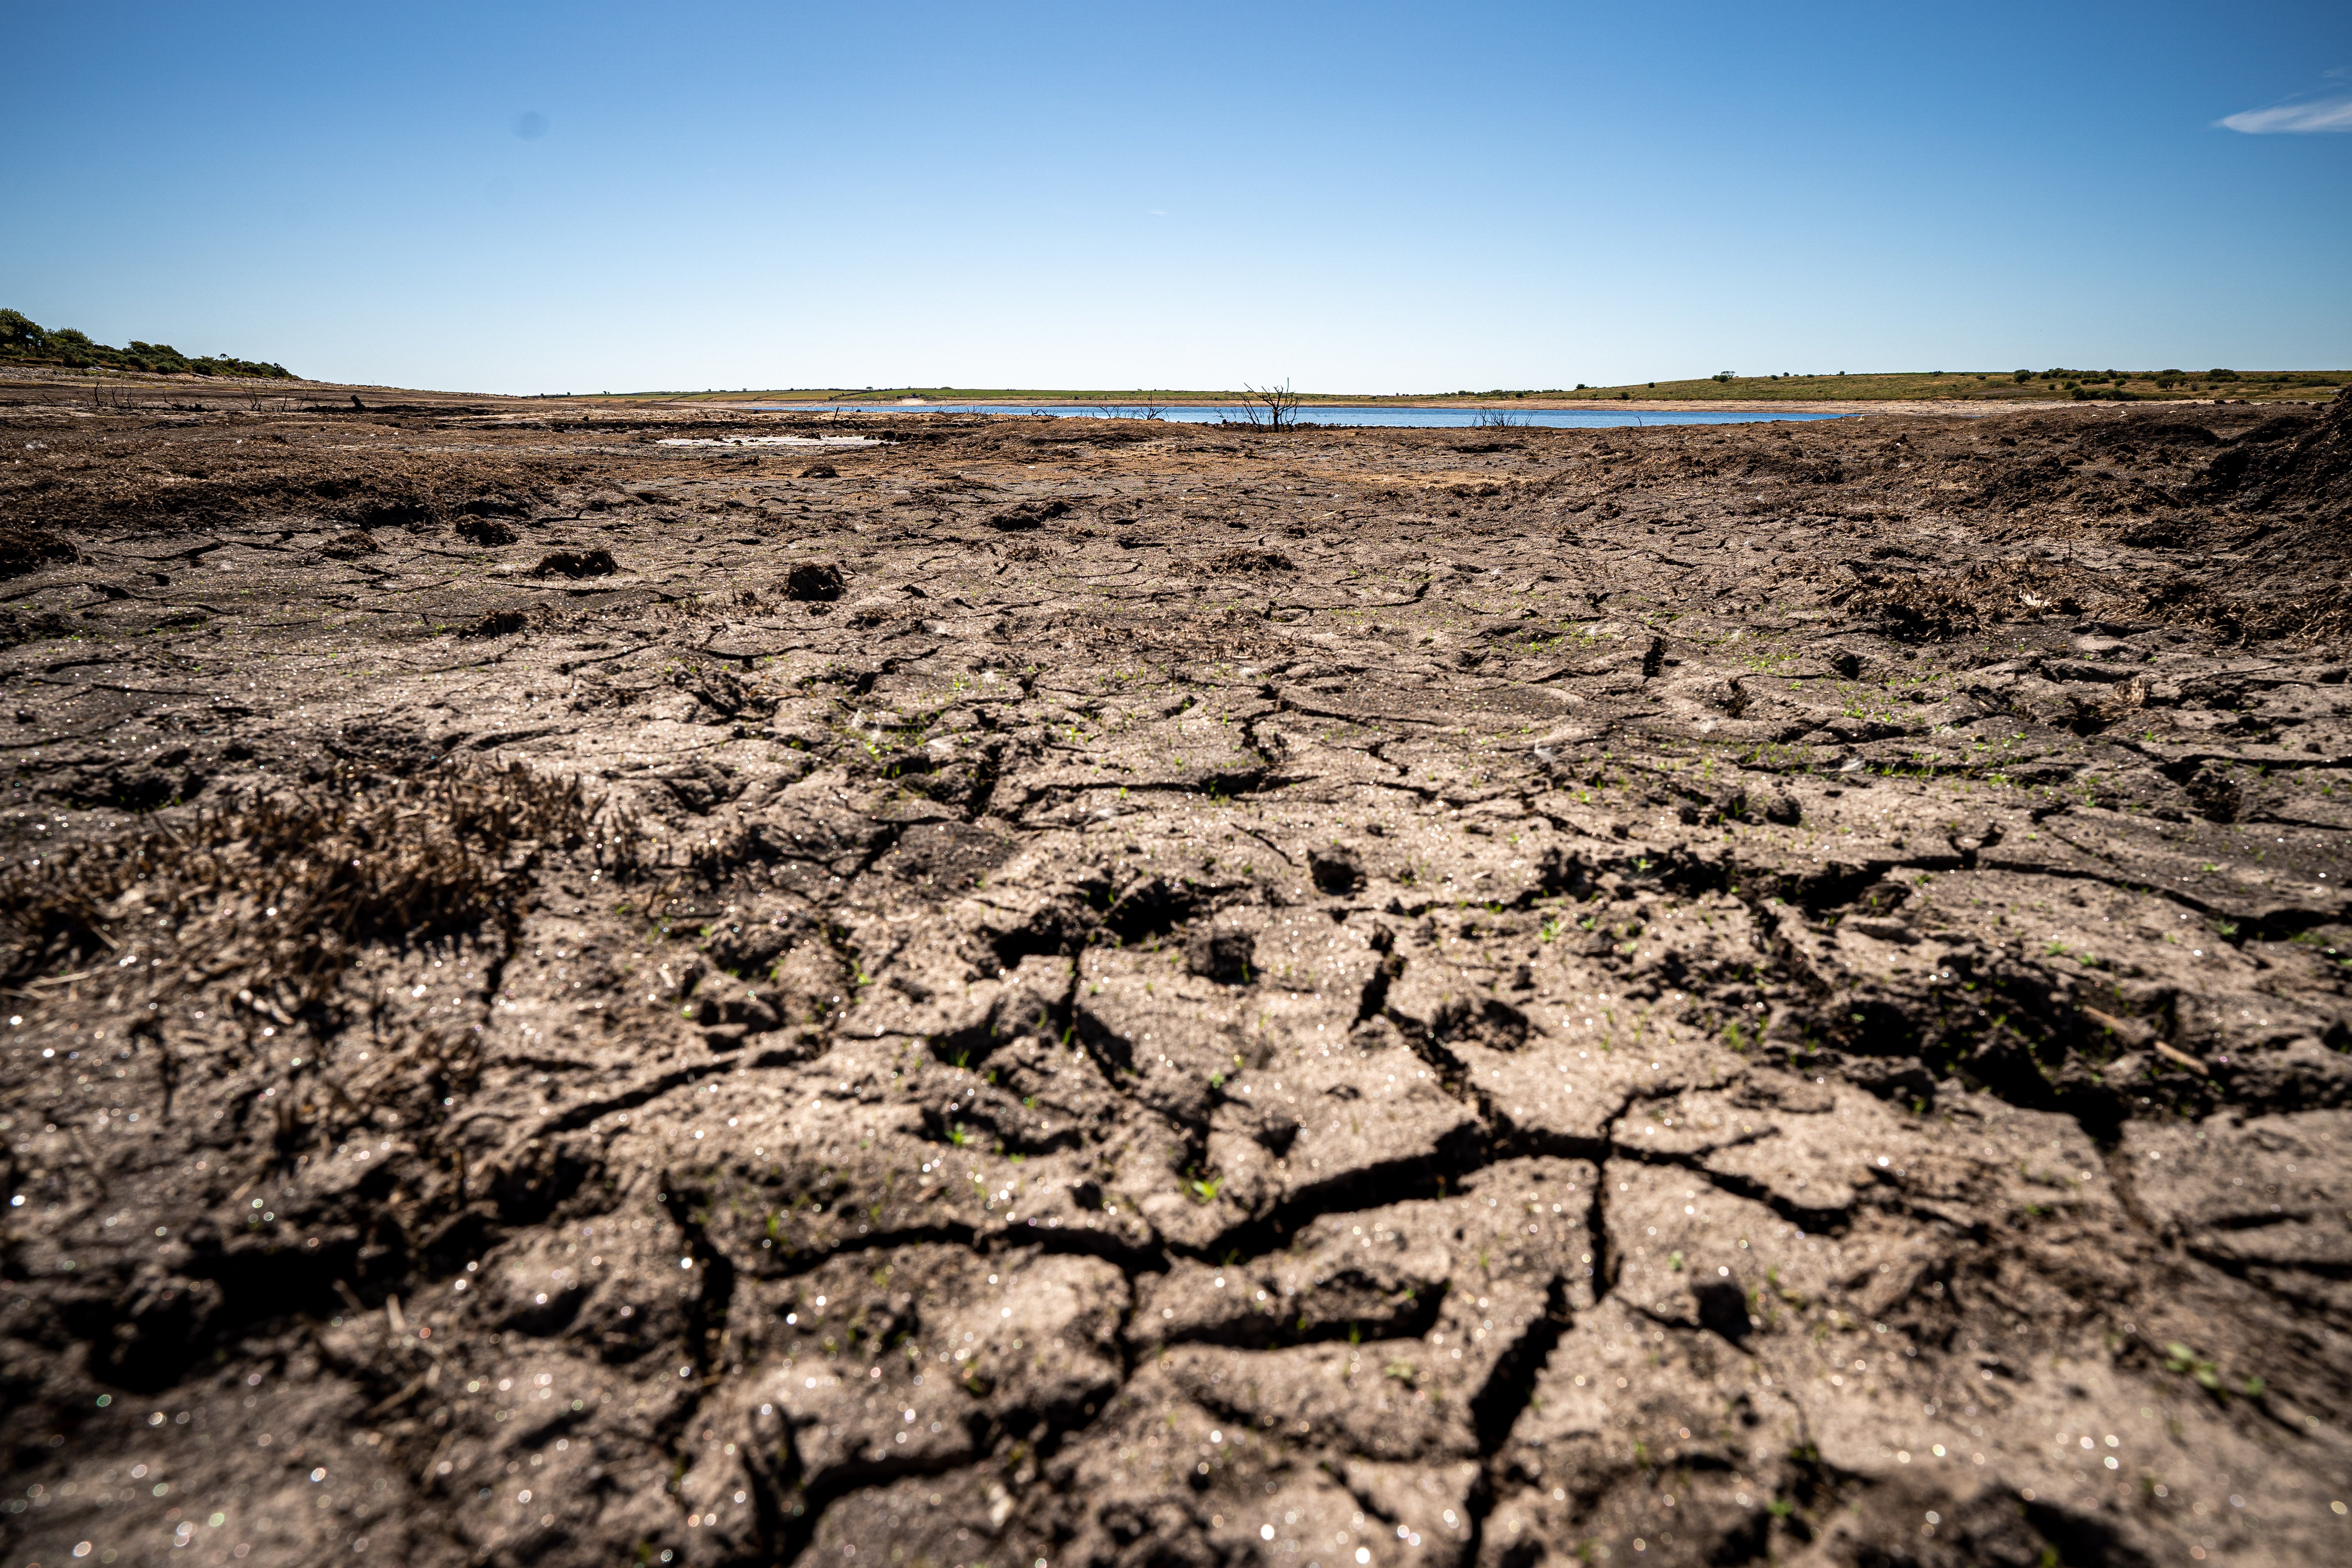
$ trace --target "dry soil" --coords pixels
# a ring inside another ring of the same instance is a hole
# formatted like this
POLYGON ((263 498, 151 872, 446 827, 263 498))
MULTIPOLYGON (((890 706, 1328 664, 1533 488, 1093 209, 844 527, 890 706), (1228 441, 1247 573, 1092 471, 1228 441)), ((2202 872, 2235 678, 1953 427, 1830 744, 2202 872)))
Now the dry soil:
POLYGON ((479 399, 111 406, 27 380, 0 389, 0 748, 5 748, 0 1299, 6 1563, 1152 1565, 2322 1563, 2352 1556, 2352 1035, 2347 1034, 2346 588, 2352 407, 2103 409, 1625 431, 1234 431, 1115 420, 641 414, 479 399))

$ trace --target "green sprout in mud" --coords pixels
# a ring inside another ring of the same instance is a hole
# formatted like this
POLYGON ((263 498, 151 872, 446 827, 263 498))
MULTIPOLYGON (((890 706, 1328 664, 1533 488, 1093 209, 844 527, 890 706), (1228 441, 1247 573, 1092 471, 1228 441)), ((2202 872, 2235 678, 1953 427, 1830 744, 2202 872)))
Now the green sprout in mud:
POLYGON ((1204 1205, 1213 1204, 1217 1200, 1223 1185, 1223 1178, 1203 1177, 1192 1180, 1186 1184, 1186 1192, 1197 1202, 1204 1205))
POLYGON ((2263 1398, 2267 1392, 2267 1384, 2261 1377, 2248 1376, 2233 1390, 2225 1384, 2215 1363, 2199 1355, 2185 1344, 2175 1342, 2166 1345, 2166 1363, 2168 1371, 2188 1377, 2208 1391, 2226 1399, 2234 1392, 2254 1399, 2263 1398))

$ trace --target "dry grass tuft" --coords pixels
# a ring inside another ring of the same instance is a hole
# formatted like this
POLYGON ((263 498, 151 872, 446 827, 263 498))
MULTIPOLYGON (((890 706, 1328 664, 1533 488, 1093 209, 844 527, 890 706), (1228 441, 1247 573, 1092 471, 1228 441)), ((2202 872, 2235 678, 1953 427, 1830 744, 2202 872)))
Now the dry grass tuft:
POLYGON ((213 973, 241 972, 252 986, 285 987, 292 1008, 313 1002, 364 945, 412 943, 503 921, 525 896, 528 872, 547 851, 586 848, 601 860, 625 856, 626 844, 602 842, 578 782, 546 778, 517 765, 502 770, 438 773, 351 793, 303 790, 262 796, 60 850, 0 874, 0 977, 16 985, 143 944, 169 946, 175 960, 213 973))

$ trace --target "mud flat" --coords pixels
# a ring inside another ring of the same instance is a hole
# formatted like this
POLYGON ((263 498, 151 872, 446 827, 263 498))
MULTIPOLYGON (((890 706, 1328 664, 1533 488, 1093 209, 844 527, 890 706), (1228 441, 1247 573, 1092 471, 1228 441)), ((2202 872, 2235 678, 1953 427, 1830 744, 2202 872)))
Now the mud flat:
POLYGON ((357 409, 89 408, 13 382, 0 478, 5 959, 0 1338, 9 1563, 1269 1564, 2332 1563, 2352 1540, 2352 1286, 2345 577, 2352 407, 2099 409, 1657 430, 1228 432, 1099 420, 726 416, 428 398, 357 409))

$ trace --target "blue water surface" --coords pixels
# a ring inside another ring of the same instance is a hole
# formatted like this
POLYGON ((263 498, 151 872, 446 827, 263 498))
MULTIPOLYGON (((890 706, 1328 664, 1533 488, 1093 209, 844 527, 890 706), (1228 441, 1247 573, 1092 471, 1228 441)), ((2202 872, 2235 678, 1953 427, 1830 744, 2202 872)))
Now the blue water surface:
MULTIPOLYGON (((1832 413, 1629 409, 1622 410, 1503 410, 1512 425, 1550 427, 1622 427, 1832 419, 1853 416, 1832 413)), ((902 414, 945 413, 1050 416, 1063 417, 1140 417, 1140 409, 1130 405, 1039 405, 934 404, 914 405, 859 404, 730 403, 730 408, 762 411, 866 412, 902 414)), ((1301 422, 1326 426, 1471 427, 1493 411, 1465 407, 1418 407, 1390 405, 1319 405, 1299 409, 1301 422)), ((1244 423, 1238 407, 1191 405, 1165 408, 1159 416, 1166 422, 1193 424, 1244 423)))

